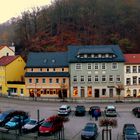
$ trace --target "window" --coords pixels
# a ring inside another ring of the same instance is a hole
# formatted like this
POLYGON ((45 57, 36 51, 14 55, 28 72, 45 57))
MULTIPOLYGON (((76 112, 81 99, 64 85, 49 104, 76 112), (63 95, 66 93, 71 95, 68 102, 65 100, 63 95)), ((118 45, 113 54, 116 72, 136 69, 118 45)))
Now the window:
POLYGON ((102 95, 106 95, 106 89, 102 89, 102 95))
POLYGON ((94 69, 97 70, 99 69, 99 64, 97 63, 94 64, 94 69))
POLYGON ((49 70, 49 68, 47 68, 47 73, 49 70))
POLYGON ((99 78, 97 74, 94 79, 95 82, 99 82, 99 78))
POLYGON ((62 71, 64 71, 64 68, 62 68, 62 71))
POLYGON ((101 69, 104 70, 106 69, 106 64, 104 63, 101 64, 101 69))
POLYGON ((138 83, 140 86, 140 76, 138 79, 138 83))
POLYGON ((102 75, 102 82, 106 82, 106 76, 104 75, 102 75))
POLYGON ((131 85, 131 79, 130 78, 126 78, 126 85, 131 85))
POLYGON ((53 71, 55 71, 55 68, 53 68, 53 71))
POLYGON ((73 76, 73 81, 76 82, 77 82, 77 76, 73 76))
POLYGON ((29 82, 30 83, 32 83, 32 79, 30 77, 29 82))
POLYGON ((46 79, 44 77, 42 80, 42 83, 46 83, 46 79))
POLYGON ((138 66, 138 73, 140 73, 140 66, 138 66))
POLYGON ((75 69, 78 70, 82 70, 82 64, 78 63, 75 65, 75 69))
POLYGON ((9 56, 9 53, 7 53, 6 56, 9 56))
POLYGON ((66 83, 66 79, 64 77, 62 83, 66 83))
POLYGON ((136 85, 137 83, 137 77, 135 75, 133 78, 133 85, 136 85))
POLYGON ((114 80, 114 79, 113 75, 109 75, 109 82, 113 82, 114 80))
POLYGON ((56 82, 57 83, 59 83, 59 79, 57 77, 56 82))
POLYGON ((118 68, 118 64, 116 63, 112 63, 112 70, 116 70, 118 68))
POLYGON ((92 64, 90 63, 87 64, 87 69, 90 70, 92 69, 92 64))
POLYGON ((39 79, 37 77, 35 80, 35 83, 39 83, 39 79))
POLYGON ((137 73, 137 66, 133 66, 133 70, 132 68, 133 72, 133 73, 137 73))
POLYGON ((49 81, 49 83, 52 83, 52 78, 50 78, 49 81))
POLYGON ((92 82, 92 80, 91 76, 88 76, 88 82, 92 82))
POLYGON ((116 82, 121 82, 121 78, 120 75, 116 75, 116 82))
POLYGON ((20 89, 20 94, 23 94, 23 89, 20 89))
POLYGON ((131 71, 130 66, 126 66, 126 73, 131 73, 131 71))
POLYGON ((84 82, 84 76, 81 76, 81 82, 84 82))
POLYGON ((30 71, 33 72, 33 68, 31 68, 30 71))
POLYGON ((42 68, 40 68, 39 71, 42 72, 42 68))

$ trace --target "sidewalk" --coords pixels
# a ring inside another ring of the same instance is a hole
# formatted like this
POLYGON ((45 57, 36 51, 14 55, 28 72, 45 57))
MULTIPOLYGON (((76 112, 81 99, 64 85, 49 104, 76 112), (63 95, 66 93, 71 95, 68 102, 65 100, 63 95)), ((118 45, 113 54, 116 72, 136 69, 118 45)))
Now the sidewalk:
POLYGON ((39 102, 65 102, 80 103, 138 103, 140 102, 140 98, 123 98, 120 100, 119 100, 116 98, 65 98, 64 100, 59 98, 42 97, 37 97, 36 99, 31 97, 17 96, 10 96, 0 95, 0 96, 4 98, 8 98, 20 100, 36 101, 39 102))

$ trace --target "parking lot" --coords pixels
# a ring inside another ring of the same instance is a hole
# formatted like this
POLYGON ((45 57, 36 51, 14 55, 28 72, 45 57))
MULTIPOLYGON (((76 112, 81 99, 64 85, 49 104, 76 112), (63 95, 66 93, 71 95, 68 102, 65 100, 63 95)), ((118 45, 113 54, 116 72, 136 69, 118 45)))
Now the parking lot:
MULTIPOLYGON (((89 108, 91 105, 91 103, 89 104, 80 103, 80 104, 85 105, 87 111, 85 116, 75 116, 74 111, 77 104, 75 103, 47 103, 33 102, 27 101, 9 100, 1 99, 0 106, 1 110, 5 110, 13 108, 16 109, 20 109, 26 111, 30 113, 31 118, 37 118, 37 111, 39 108, 40 114, 40 119, 49 117, 49 116, 57 114, 58 108, 63 104, 70 104, 72 111, 70 115, 69 116, 69 121, 65 122, 64 125, 64 132, 65 140, 80 140, 81 138, 81 131, 84 127, 87 122, 96 122, 98 126, 99 132, 97 139, 98 140, 102 140, 101 136, 102 130, 103 128, 99 126, 99 120, 97 121, 93 120, 88 113, 89 108)), ((122 129, 124 124, 127 123, 133 123, 135 124, 138 131, 139 132, 140 132, 140 128, 139 121, 140 118, 136 118, 131 112, 132 108, 139 105, 138 103, 130 104, 119 103, 117 104, 113 104, 116 106, 117 110, 117 116, 116 118, 118 122, 118 126, 116 128, 112 128, 112 140, 122 140, 122 129)), ((95 104, 100 106, 102 111, 104 111, 104 109, 107 104, 108 103, 104 104, 95 104)), ((104 115, 101 116, 104 117, 104 115)))

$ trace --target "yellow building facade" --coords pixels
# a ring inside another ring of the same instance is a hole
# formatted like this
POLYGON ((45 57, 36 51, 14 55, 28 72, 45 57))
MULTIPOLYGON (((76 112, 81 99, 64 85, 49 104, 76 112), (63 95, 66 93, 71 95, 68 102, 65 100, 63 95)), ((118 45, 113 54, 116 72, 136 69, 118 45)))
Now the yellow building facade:
POLYGON ((26 91, 25 93, 25 84, 24 79, 25 69, 24 71, 25 65, 26 65, 24 60, 23 60, 21 56, 2 56, 4 57, 0 58, 0 93, 2 94, 6 94, 6 95, 10 94, 17 95, 25 95, 26 91))

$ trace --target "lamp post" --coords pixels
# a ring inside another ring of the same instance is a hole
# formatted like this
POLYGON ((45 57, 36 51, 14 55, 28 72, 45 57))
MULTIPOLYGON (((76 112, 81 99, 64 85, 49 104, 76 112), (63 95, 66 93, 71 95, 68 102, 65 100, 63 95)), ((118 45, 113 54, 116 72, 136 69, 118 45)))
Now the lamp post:
POLYGON ((35 82, 34 93, 34 97, 35 101, 37 101, 37 97, 36 86, 36 80, 35 82))

